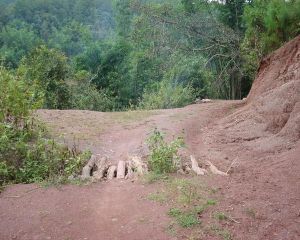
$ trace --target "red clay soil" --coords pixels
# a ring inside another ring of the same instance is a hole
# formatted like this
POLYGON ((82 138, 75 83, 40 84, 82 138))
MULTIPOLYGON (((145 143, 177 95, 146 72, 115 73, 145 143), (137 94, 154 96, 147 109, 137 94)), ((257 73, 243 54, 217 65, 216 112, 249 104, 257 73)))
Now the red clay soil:
MULTIPOLYGON (((201 177, 209 186, 219 189, 220 198, 216 209, 230 215, 234 221, 225 221, 220 224, 232 233, 232 239, 249 240, 300 240, 300 54, 300 35, 262 61, 257 78, 254 83, 247 101, 217 101, 207 104, 197 104, 178 109, 143 112, 117 113, 101 113, 85 111, 56 111, 40 110, 38 115, 50 128, 53 135, 62 139, 71 146, 75 141, 81 149, 90 148, 94 153, 107 154, 113 162, 126 158, 128 154, 147 154, 145 143, 147 136, 155 127, 167 133, 169 140, 174 135, 183 134, 188 148, 181 153, 186 157, 190 154, 194 154, 202 165, 209 160, 225 172, 233 164, 230 177, 208 175, 201 177)), ((166 230, 171 219, 167 217, 167 206, 148 201, 145 197, 159 186, 139 183, 114 181, 103 183, 97 183, 87 186, 70 186, 43 188, 36 188, 36 185, 10 185, 0 196, 0 240, 19 239, 68 239, 73 240, 86 239, 90 240, 133 239, 190 239, 180 232, 175 236, 168 234, 166 230)), ((192 239, 230 239, 207 232, 203 235, 196 236, 192 239)))

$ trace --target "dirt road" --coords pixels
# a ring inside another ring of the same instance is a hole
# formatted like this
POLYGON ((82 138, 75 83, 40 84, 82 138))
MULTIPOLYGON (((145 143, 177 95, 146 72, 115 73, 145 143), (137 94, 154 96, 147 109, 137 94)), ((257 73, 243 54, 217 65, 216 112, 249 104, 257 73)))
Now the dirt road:
MULTIPOLYGON (((128 154, 137 153, 146 153, 145 138, 155 127, 166 133, 168 139, 183 134, 187 147, 182 153, 186 157, 193 153, 202 165, 207 160, 213 161, 221 170, 226 170, 236 158, 232 174, 228 178, 212 175, 201 177, 208 186, 218 190, 220 196, 216 209, 228 213, 235 220, 222 223, 232 234, 229 238, 224 235, 202 230, 202 234, 190 236, 186 230, 178 231, 176 235, 168 233, 168 227, 171 221, 167 214, 168 205, 150 201, 147 196, 158 189, 160 185, 118 180, 91 184, 87 186, 79 186, 75 185, 45 188, 34 185, 14 185, 7 188, 0 196, 0 240, 19 239, 26 240, 43 239, 72 240, 153 239, 162 240, 173 239, 277 239, 300 239, 300 205, 299 166, 300 145, 296 144, 272 152, 260 148, 259 139, 268 138, 267 134, 249 139, 247 134, 225 131, 224 119, 244 106, 243 101, 216 101, 212 103, 191 105, 181 109, 165 110, 146 112, 112 113, 102 113, 83 111, 56 111, 40 110, 37 115, 46 122, 54 136, 71 145, 75 143, 82 149, 90 149, 95 153, 106 154, 114 161, 126 159, 128 154)), ((212 220, 208 215, 203 221, 208 227, 212 220)), ((253 126, 249 131, 257 131, 253 126)))
MULTIPOLYGON (((68 239, 72 240, 87 239, 91 240, 126 239, 180 239, 182 238, 168 235, 166 230, 170 220, 166 214, 168 209, 164 206, 147 200, 146 196, 155 190, 156 186, 117 180, 107 183, 96 183, 89 186, 67 186, 43 188, 39 188, 35 185, 17 185, 8 187, 0 197, 0 239, 68 239)), ((58 139, 63 135, 63 140, 71 146, 75 143, 82 149, 90 149, 95 153, 105 154, 115 161, 126 158, 129 153, 134 153, 138 151, 145 151, 145 138, 155 127, 166 133, 170 139, 174 135, 184 134, 187 145, 187 152, 197 148, 201 142, 201 129, 211 124, 217 119, 231 112, 240 103, 219 101, 212 104, 198 105, 192 105, 182 109, 164 110, 150 112, 102 113, 82 111, 39 111, 38 115, 44 120, 58 139)))

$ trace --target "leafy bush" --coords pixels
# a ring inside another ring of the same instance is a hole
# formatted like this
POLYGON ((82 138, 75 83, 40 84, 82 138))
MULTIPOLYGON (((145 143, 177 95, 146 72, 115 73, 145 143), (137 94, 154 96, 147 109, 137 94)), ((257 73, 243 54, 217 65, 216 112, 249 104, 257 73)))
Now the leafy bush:
POLYGON ((89 156, 88 152, 80 154, 75 151, 70 151, 65 147, 56 143, 52 140, 46 139, 40 137, 36 139, 35 145, 28 146, 24 160, 21 166, 16 173, 16 178, 18 182, 26 182, 24 183, 38 182, 59 177, 65 180, 70 176, 74 174, 79 174, 81 170, 89 156))
POLYGON ((23 183, 37 182, 60 176, 65 179, 74 173, 78 173, 87 159, 87 154, 81 154, 76 151, 70 151, 66 148, 57 144, 52 140, 46 139, 44 129, 30 116, 31 110, 40 106, 38 102, 34 102, 34 91, 33 86, 28 86, 20 77, 12 75, 10 72, 3 68, 0 68, 0 87, 2 91, 0 97, 0 186, 10 182, 23 183))
POLYGON ((184 143, 182 138, 178 138, 173 141, 169 144, 165 141, 163 136, 159 131, 155 130, 148 140, 147 140, 150 151, 150 156, 148 160, 149 166, 151 170, 157 173, 169 173, 174 171, 180 160, 180 156, 179 158, 178 153, 179 148, 183 146, 184 143))
POLYGON ((67 59, 62 53, 57 50, 53 49, 49 49, 45 46, 41 46, 33 51, 27 57, 23 59, 21 64, 18 70, 19 74, 23 77, 27 84, 35 85, 35 96, 43 97, 44 103, 44 108, 57 109, 64 109, 70 107, 70 95, 69 88, 66 82, 68 75, 69 67, 67 63, 67 59))
POLYGON ((211 91, 211 84, 213 81, 213 76, 211 70, 210 72, 206 66, 207 64, 207 59, 198 55, 185 56, 182 54, 177 54, 171 58, 172 68, 164 75, 164 79, 168 79, 168 81, 179 83, 183 86, 188 86, 192 87, 194 91, 192 95, 195 97, 207 98, 211 91))
POLYGON ((1 91, 0 98, 0 124, 7 123, 11 123, 15 125, 21 124, 24 120, 29 114, 31 109, 36 108, 40 106, 40 102, 38 101, 33 102, 33 94, 34 90, 31 86, 26 84, 17 76, 12 75, 9 71, 4 68, 0 66, 0 87, 1 91))
POLYGON ((5 27, 0 33, 0 43, 1 41, 0 53, 1 57, 4 57, 4 64, 7 66, 16 68, 23 56, 29 53, 33 49, 41 43, 41 41, 35 33, 30 25, 25 23, 18 20, 14 20, 5 27))
POLYGON ((87 110, 100 111, 110 111, 114 110, 115 106, 115 100, 108 91, 109 90, 102 89, 98 90, 93 84, 91 84, 86 80, 81 81, 76 83, 72 88, 71 95, 72 95, 71 102, 71 107, 75 109, 87 110))
POLYGON ((243 68, 244 75, 249 76, 253 79, 255 75, 260 61, 265 55, 278 48, 284 43, 297 36, 300 32, 299 21, 300 23, 300 1, 298 0, 289 1, 279 0, 271 0, 267 1, 263 0, 256 0, 249 4, 245 8, 243 19, 246 30, 244 39, 241 46, 244 61, 243 68))
POLYGON ((72 95, 72 108, 77 109, 85 110, 102 111, 110 111, 114 109, 114 104, 115 106, 114 100, 108 93, 106 90, 98 90, 93 86, 76 86, 75 90, 72 95))
POLYGON ((75 151, 70 151, 65 147, 56 143, 52 140, 47 139, 43 137, 44 133, 40 130, 38 126, 33 126, 29 128, 18 130, 14 128, 10 125, 6 125, 3 132, 1 133, 0 144, 0 185, 8 182, 25 183, 39 182, 60 176, 65 179, 73 174, 78 174, 82 168, 89 156, 89 153, 79 153, 75 151))
POLYGON ((166 109, 170 108, 183 107, 193 102, 195 96, 194 89, 188 84, 185 88, 182 84, 174 83, 165 80, 155 85, 155 87, 151 89, 147 89, 144 93, 140 102, 138 106, 142 109, 166 109))

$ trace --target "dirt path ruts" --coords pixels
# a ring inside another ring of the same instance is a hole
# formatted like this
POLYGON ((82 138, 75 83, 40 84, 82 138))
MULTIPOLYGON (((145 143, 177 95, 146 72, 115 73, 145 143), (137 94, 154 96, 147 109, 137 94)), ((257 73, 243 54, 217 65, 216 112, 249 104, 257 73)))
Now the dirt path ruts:
MULTIPOLYGON (((96 183, 89 186, 63 186, 58 189, 54 187, 35 189, 36 185, 16 185, 8 187, 0 196, 0 240, 14 239, 31 240, 37 239, 76 240, 101 240, 128 239, 132 240, 149 239, 165 240, 170 239, 182 239, 182 237, 171 237, 166 230, 170 220, 166 215, 168 208, 146 200, 146 196, 155 189, 155 185, 145 185, 137 183, 113 181, 108 183, 96 183)), ((199 145, 201 128, 212 123, 217 119, 231 112, 237 102, 218 101, 212 104, 192 105, 185 108, 152 112, 148 113, 134 112, 115 115, 115 113, 100 113, 83 111, 55 111, 41 110, 38 114, 47 124, 57 137, 64 135, 65 142, 73 145, 74 136, 82 139, 77 139, 80 148, 90 147, 94 153, 106 154, 115 161, 126 157, 127 153, 135 152, 145 147, 144 143, 148 133, 156 127, 162 131, 168 133, 168 138, 182 133, 183 128, 188 151, 194 151, 193 146, 199 145)))
MULTIPOLYGON (((296 144, 291 150, 284 148, 280 151, 264 151, 258 139, 249 139, 249 133, 226 130, 227 125, 236 124, 223 118, 241 109, 244 103, 240 101, 215 101, 214 103, 193 105, 180 109, 164 110, 150 112, 102 113, 83 111, 55 111, 41 110, 38 114, 47 124, 56 138, 63 134, 66 143, 73 145, 74 137, 81 149, 89 148, 95 153, 106 154, 114 161, 126 158, 128 153, 145 153, 146 149, 144 143, 147 136, 155 127, 167 133, 167 138, 171 139, 173 135, 183 134, 188 148, 182 153, 187 156, 192 153, 204 164, 206 159, 213 161, 220 169, 225 170, 236 157, 239 161, 231 177, 209 176, 202 178, 209 186, 219 189, 222 198, 219 202, 217 208, 233 217, 239 223, 225 222, 224 226, 233 234, 233 239, 248 240, 295 240, 300 238, 300 195, 299 176, 300 166, 299 155, 300 145, 296 144)), ((7 188, 0 196, 0 240, 16 239, 23 240, 43 239, 72 240, 155 239, 159 240, 178 239, 189 239, 183 234, 171 235, 166 231, 171 219, 167 216, 168 206, 146 200, 148 195, 160 186, 118 180, 106 183, 97 183, 87 186, 66 186, 35 189, 36 185, 14 185, 7 188)), ((222 239, 222 237, 208 235, 205 239, 222 239)), ((248 131, 257 132, 256 127, 252 126, 248 131)))

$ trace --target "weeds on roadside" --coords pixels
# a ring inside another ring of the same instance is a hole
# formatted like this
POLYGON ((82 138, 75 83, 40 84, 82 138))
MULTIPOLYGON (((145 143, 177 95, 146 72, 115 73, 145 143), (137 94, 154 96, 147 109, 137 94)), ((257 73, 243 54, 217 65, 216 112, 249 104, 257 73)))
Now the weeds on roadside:
POLYGON ((212 228, 210 229, 214 232, 213 233, 223 238, 223 240, 231 240, 233 239, 231 233, 227 230, 219 227, 219 226, 214 225, 210 227, 212 228))
POLYGON ((158 193, 152 193, 147 196, 147 199, 153 201, 161 203, 165 203, 167 201, 167 197, 165 193, 161 192, 156 192, 158 193))
POLYGON ((247 215, 248 215, 253 218, 256 218, 256 211, 252 208, 247 208, 245 211, 247 215))
POLYGON ((150 155, 148 161, 150 170, 158 174, 170 173, 175 171, 180 162, 180 157, 178 156, 178 152, 179 148, 183 146, 184 142, 182 138, 178 138, 169 143, 166 142, 162 133, 155 129, 152 135, 147 139, 148 146, 150 150, 150 155))
POLYGON ((143 182, 146 183, 150 184, 161 180, 168 180, 169 176, 165 174, 162 174, 154 172, 148 172, 147 174, 143 176, 143 182))
POLYGON ((214 218, 220 221, 227 220, 230 218, 223 212, 215 212, 213 216, 214 216, 214 218))
POLYGON ((168 213, 168 215, 175 218, 177 223, 182 227, 184 228, 188 228, 192 227, 201 223, 198 219, 197 212, 191 211, 184 212, 179 209, 175 208, 171 208, 168 213))
POLYGON ((201 186, 199 182, 195 181, 192 179, 177 178, 173 178, 168 181, 167 186, 169 190, 171 195, 175 198, 178 203, 186 205, 192 205, 193 203, 197 203, 201 198, 202 197, 200 191, 201 186))

